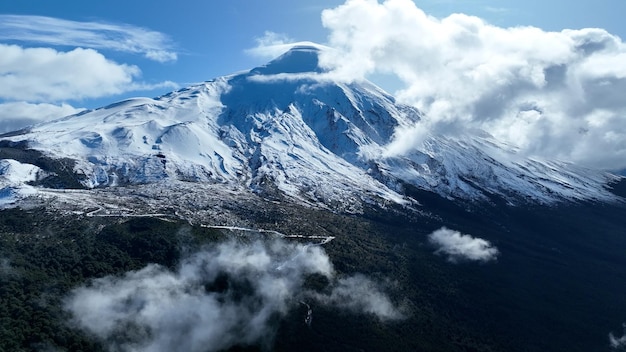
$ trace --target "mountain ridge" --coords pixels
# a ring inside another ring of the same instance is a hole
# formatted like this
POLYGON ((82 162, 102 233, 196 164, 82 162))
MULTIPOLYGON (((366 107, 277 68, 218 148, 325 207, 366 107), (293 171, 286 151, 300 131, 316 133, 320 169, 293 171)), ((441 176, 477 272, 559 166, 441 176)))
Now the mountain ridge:
MULTIPOLYGON (((306 47, 276 60, 297 61, 285 64, 292 72, 251 70, 210 80, 159 97, 130 99, 0 136, 0 290, 8 299, 0 300, 0 350, 104 350, 145 349, 171 330, 175 343, 162 348, 185 350, 191 334, 208 337, 214 329, 234 325, 212 311, 238 306, 271 311, 262 339, 246 340, 241 331, 253 317, 237 309, 231 351, 364 351, 585 351, 608 350, 626 315, 625 276, 626 178, 561 162, 529 157, 482 131, 470 131, 461 138, 429 134, 407 153, 391 153, 400 131, 416 126, 424 116, 415 108, 401 104, 372 83, 332 80, 332 70, 312 66, 318 49, 306 47), (383 320, 353 298, 355 293, 386 299, 403 316, 398 320, 383 320), (82 312, 67 309, 77 292, 94 292, 97 301, 115 302, 107 307, 89 301, 82 312), (299 262, 330 264, 334 279, 314 271, 305 276, 292 275, 299 262), (284 300, 277 311, 253 294, 272 286, 284 300), (223 258, 247 273, 224 271, 214 276, 215 258, 223 258), (207 273, 180 287, 178 278, 181 272, 207 273), (281 254, 279 261, 258 248, 297 248, 281 254), (103 320, 110 331, 89 329, 93 320, 103 320), (148 311, 167 312, 159 318, 139 319, 148 311), (163 283, 156 287, 131 280, 138 277, 163 283), (195 270, 178 270, 191 262, 199 264, 195 270), (182 310, 176 297, 191 298, 182 310), (356 276, 364 285, 348 285, 356 276), (269 273, 285 280, 267 280, 269 273)), ((216 344, 202 341, 195 350, 213 349, 216 344)), ((219 333, 217 341, 230 340, 219 333)))
MULTIPOLYGON (((471 136, 462 140, 444 136, 428 136, 421 147, 399 156, 385 156, 384 149, 395 139, 397 129, 409 128, 422 118, 421 111, 400 103, 369 81, 345 82, 330 79, 328 70, 319 66, 319 51, 332 49, 310 43, 294 46, 284 54, 265 65, 241 73, 220 77, 154 98, 135 98, 37 125, 23 131, 2 135, 3 141, 22 142, 52 158, 75 159, 74 171, 83 187, 92 188, 159 182, 166 179, 199 182, 238 184, 254 192, 263 192, 270 182, 283 195, 311 204, 329 204, 355 197, 365 202, 392 202, 400 204, 415 202, 403 195, 403 183, 450 198, 468 201, 487 201, 494 196, 506 199, 509 204, 524 202, 551 203, 566 200, 588 200, 611 201, 619 199, 607 190, 607 185, 618 180, 619 176, 578 167, 566 163, 521 157, 514 148, 497 141, 487 134, 471 136)), ((16 177, 5 175, 4 187, 19 189, 16 177)), ((25 178, 22 188, 32 192, 25 184, 33 181, 25 178)))

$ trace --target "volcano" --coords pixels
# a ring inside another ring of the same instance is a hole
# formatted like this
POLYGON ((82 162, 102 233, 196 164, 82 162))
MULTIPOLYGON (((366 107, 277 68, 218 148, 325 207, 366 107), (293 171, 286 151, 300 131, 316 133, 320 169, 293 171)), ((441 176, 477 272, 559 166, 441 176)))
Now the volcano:
POLYGON ((416 108, 401 103, 369 81, 344 81, 322 62, 330 48, 305 41, 263 66, 204 82, 158 97, 126 100, 0 136, 0 350, 179 351, 600 351, 624 348, 626 338, 618 330, 626 319, 626 216, 626 182, 624 177, 560 161, 531 157, 479 130, 460 136, 429 134, 401 154, 394 147, 404 131, 420 125, 426 116, 416 108))
MULTIPOLYGON (((486 133, 475 133, 461 138, 438 135, 428 135, 419 146, 401 155, 391 155, 387 151, 399 131, 419 124, 423 114, 415 108, 400 103, 369 81, 346 82, 334 77, 332 71, 320 66, 319 57, 330 48, 312 43, 300 43, 266 65, 248 71, 214 79, 155 98, 134 98, 2 136, 3 146, 19 145, 53 160, 66 160, 65 172, 72 181, 56 187, 101 188, 140 184, 153 184, 157 187, 171 187, 172 181, 227 185, 258 194, 271 193, 309 204, 327 205, 344 203, 385 202, 404 204, 416 201, 407 196, 407 186, 447 198, 473 202, 489 202, 499 198, 510 204, 592 200, 613 202, 619 199, 610 190, 622 177, 561 162, 523 156, 513 147, 499 142, 486 133)), ((9 202, 21 193, 31 195, 33 191, 26 183, 34 184, 31 175, 21 181, 14 173, 4 172, 4 183, 9 202)), ((60 173, 45 165, 34 165, 41 168, 37 181, 60 173)))

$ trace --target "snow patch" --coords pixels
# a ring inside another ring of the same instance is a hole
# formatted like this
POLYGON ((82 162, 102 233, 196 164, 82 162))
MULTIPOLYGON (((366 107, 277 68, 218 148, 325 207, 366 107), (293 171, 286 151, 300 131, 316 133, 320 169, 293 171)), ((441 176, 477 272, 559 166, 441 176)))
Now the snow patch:
POLYGON ((36 181, 40 172, 43 171, 38 167, 31 164, 24 164, 12 159, 2 159, 0 162, 0 206, 3 207, 15 203, 21 199, 37 193, 37 189, 25 183, 36 181))

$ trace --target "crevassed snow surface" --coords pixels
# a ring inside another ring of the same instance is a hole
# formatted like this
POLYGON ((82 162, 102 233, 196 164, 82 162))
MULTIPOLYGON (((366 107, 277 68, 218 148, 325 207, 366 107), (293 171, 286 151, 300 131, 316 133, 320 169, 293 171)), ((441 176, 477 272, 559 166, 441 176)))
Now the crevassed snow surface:
POLYGON ((30 146, 52 156, 77 159, 75 171, 86 176, 85 186, 100 187, 131 183, 148 183, 166 179, 206 182, 242 184, 254 191, 270 183, 292 198, 342 202, 347 197, 377 197, 402 203, 400 183, 408 183, 447 197, 476 200, 487 199, 488 194, 496 194, 512 200, 520 197, 541 202, 550 202, 562 199, 610 199, 614 197, 603 188, 615 176, 562 163, 522 158, 514 149, 485 136, 461 140, 442 137, 430 137, 420 149, 403 156, 383 157, 381 151, 393 138, 395 129, 409 126, 419 121, 420 113, 414 108, 396 103, 393 98, 369 82, 344 83, 330 80, 318 64, 318 53, 324 47, 305 43, 294 47, 282 56, 262 67, 195 85, 154 99, 144 98, 130 99, 95 110, 35 126, 27 133, 6 138, 16 141, 27 140, 30 146))

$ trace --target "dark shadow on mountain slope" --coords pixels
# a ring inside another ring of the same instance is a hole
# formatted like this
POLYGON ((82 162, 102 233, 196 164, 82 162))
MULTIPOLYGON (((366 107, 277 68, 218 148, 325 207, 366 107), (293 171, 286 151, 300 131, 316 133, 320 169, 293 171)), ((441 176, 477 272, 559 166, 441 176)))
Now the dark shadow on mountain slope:
POLYGON ((619 179, 618 181, 608 185, 607 189, 608 188, 610 192, 621 197, 626 199, 626 177, 623 178, 619 179))

